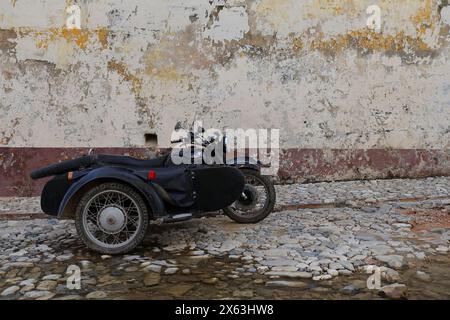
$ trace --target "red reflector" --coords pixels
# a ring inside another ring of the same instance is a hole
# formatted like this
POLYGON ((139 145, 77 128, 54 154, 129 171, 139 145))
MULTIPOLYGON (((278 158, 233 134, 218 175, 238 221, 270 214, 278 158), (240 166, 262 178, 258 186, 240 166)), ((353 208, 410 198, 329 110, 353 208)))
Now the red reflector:
POLYGON ((152 170, 148 172, 148 180, 152 180, 156 179, 156 175, 155 171, 152 171, 152 170))

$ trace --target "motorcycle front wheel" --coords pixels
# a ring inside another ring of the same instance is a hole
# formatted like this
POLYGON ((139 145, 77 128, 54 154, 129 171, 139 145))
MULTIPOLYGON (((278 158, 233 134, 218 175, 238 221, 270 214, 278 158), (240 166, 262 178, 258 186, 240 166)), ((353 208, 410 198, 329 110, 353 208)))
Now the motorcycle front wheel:
POLYGON ((233 220, 239 223, 258 223, 267 217, 273 210, 276 200, 276 194, 274 185, 268 177, 260 175, 259 171, 248 169, 241 169, 241 172, 244 174, 246 183, 242 195, 232 204, 223 210, 226 215, 233 220))

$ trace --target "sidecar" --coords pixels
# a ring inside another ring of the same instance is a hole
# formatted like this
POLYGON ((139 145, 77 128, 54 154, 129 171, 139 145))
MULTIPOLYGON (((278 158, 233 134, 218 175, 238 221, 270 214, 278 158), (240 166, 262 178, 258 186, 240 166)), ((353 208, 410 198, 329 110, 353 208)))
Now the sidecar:
POLYGON ((141 160, 125 156, 97 154, 57 163, 34 171, 29 174, 33 180, 54 176, 44 186, 41 197, 41 208, 46 214, 60 218, 74 218, 78 233, 88 247, 98 252, 109 254, 121 254, 134 249, 144 238, 149 220, 161 218, 169 222, 185 220, 205 212, 224 209, 238 199, 244 190, 245 180, 243 175, 238 169, 229 166, 193 165, 167 165, 169 155, 153 159, 141 160))

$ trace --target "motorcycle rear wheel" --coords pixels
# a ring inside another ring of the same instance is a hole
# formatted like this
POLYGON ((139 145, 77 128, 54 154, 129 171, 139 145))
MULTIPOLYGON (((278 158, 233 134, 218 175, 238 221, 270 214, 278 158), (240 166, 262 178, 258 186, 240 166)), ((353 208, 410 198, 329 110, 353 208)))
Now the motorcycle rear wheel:
POLYGON ((249 169, 241 169, 241 171, 244 175, 246 180, 246 185, 242 196, 231 205, 223 210, 226 215, 234 221, 239 223, 246 224, 257 223, 263 220, 273 211, 276 200, 276 194, 273 182, 267 177, 261 175, 258 171, 249 169), (263 203, 258 208, 258 200, 262 199, 263 203))

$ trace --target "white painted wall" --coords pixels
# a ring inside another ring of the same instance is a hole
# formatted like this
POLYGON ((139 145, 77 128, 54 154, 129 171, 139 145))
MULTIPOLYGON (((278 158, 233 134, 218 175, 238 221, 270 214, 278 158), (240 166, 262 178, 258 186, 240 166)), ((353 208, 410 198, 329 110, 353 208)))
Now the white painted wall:
POLYGON ((439 15, 437 1, 425 0, 379 1, 382 14, 382 34, 368 31, 366 9, 373 1, 275 0, 212 2, 201 0, 129 0, 125 1, 95 0, 81 5, 83 30, 78 32, 64 30, 66 2, 58 0, 1 0, 0 5, 0 80, 0 146, 26 147, 61 146, 143 146, 145 132, 158 132, 160 146, 166 146, 174 123, 179 119, 201 119, 209 126, 280 128, 283 148, 335 148, 339 149, 408 148, 448 149, 450 138, 450 108, 449 7, 444 8, 439 15))

